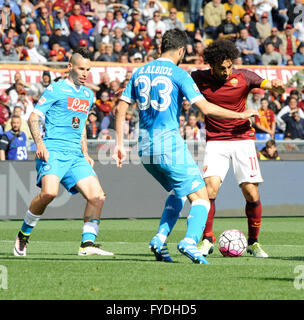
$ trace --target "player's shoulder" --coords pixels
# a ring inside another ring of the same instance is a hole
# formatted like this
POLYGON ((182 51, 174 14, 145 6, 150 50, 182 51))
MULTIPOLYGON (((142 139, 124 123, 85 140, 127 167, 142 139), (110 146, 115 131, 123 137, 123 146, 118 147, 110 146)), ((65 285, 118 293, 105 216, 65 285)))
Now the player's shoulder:
POLYGON ((210 76, 210 69, 202 70, 198 69, 191 72, 192 79, 193 78, 194 79, 202 79, 209 78, 210 76))
POLYGON ((88 98, 90 98, 94 97, 94 93, 93 90, 92 90, 89 88, 85 86, 83 86, 82 88, 83 94, 88 98))

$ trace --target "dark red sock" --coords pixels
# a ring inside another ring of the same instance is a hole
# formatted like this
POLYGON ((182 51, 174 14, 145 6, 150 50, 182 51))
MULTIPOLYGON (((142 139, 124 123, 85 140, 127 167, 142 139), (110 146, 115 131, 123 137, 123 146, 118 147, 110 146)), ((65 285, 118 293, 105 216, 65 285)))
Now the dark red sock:
POLYGON ((214 235, 213 234, 213 222, 216 209, 215 204, 215 199, 209 199, 210 201, 210 210, 209 210, 207 219, 203 235, 203 239, 205 239, 207 238, 210 242, 211 238, 213 243, 216 239, 214 235))
POLYGON ((255 202, 246 202, 245 212, 248 219, 248 238, 252 243, 248 243, 248 244, 252 244, 253 243, 257 241, 261 225, 262 210, 262 206, 260 200, 259 200, 255 202))

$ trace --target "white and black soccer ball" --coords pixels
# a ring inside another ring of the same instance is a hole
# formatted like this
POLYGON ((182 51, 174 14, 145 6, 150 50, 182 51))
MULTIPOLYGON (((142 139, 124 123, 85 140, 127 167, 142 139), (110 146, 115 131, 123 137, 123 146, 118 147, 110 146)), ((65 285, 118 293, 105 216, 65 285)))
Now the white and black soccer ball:
POLYGON ((230 229, 225 231, 220 235, 220 236, 218 240, 218 246, 219 250, 223 256, 238 257, 242 255, 245 251, 247 247, 247 241, 245 236, 241 231, 234 229, 230 229))

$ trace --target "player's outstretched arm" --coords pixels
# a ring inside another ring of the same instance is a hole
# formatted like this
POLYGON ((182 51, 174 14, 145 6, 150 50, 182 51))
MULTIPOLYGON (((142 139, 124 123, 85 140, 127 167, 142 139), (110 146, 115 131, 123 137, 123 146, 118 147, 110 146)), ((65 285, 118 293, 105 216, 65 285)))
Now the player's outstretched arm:
POLYGON ((113 158, 116 162, 117 167, 122 167, 122 163, 126 158, 126 153, 124 147, 123 134, 123 130, 126 114, 127 109, 128 109, 129 105, 128 103, 122 100, 120 100, 115 113, 116 136, 116 144, 113 155, 113 158))
POLYGON ((247 109, 243 112, 237 112, 233 111, 223 108, 211 103, 206 100, 198 100, 195 104, 203 113, 203 114, 207 116, 211 116, 219 118, 236 119, 247 119, 255 115, 259 116, 258 115, 258 111, 251 109, 247 109))
POLYGON ((282 80, 278 79, 273 79, 275 80, 267 80, 263 86, 263 89, 266 90, 275 91, 280 94, 283 94, 285 91, 285 86, 282 80))
POLYGON ((37 147, 36 155, 38 159, 44 160, 44 161, 48 162, 49 154, 49 153, 43 142, 41 135, 39 123, 40 117, 37 113, 33 112, 32 112, 28 120, 28 123, 32 136, 37 147))

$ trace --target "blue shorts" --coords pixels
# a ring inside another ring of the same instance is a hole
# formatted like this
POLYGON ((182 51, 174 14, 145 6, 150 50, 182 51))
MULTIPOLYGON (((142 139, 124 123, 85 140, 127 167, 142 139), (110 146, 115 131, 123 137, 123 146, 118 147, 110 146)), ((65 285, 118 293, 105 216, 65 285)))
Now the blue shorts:
POLYGON ((89 176, 97 175, 89 163, 84 157, 82 153, 61 152, 55 151, 49 151, 49 157, 48 162, 43 161, 39 159, 36 159, 37 180, 36 185, 41 188, 41 180, 43 176, 48 175, 55 175, 59 177, 60 182, 65 188, 68 192, 75 195, 78 191, 75 187, 78 181, 89 176))
POLYGON ((187 147, 183 147, 176 151, 173 155, 169 153, 156 156, 143 156, 141 159, 145 169, 169 192, 173 190, 178 198, 181 198, 197 191, 206 185, 197 165, 187 147))

